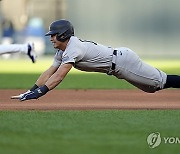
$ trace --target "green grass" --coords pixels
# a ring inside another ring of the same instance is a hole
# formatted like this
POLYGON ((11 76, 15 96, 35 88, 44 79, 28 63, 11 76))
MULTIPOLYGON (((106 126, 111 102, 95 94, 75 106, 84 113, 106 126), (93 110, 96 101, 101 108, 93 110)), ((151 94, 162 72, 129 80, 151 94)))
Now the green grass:
MULTIPOLYGON (((40 111, 0 111, 0 153, 5 154, 37 154, 47 154, 51 153, 56 154, 62 153, 63 154, 115 154, 124 153, 128 154, 132 153, 145 154, 161 154, 178 153, 180 150, 180 144, 167 144, 163 143, 158 147, 154 149, 150 149, 147 144, 146 141, 148 135, 153 132, 160 132, 162 137, 179 137, 180 119, 180 110, 131 110, 127 111, 117 110, 104 110, 102 111, 50 111, 46 112, 40 111)), ((24 60, 0 60, 0 89, 27 89, 31 87, 42 72, 49 67, 52 62, 52 59, 41 59, 35 64, 33 64, 24 60)), ((114 77, 96 73, 83 73, 73 69, 58 88, 65 89, 130 89, 135 88, 123 80, 119 80, 114 77)), ((148 63, 170 74, 180 74, 180 62, 176 60, 160 61, 153 61, 149 60, 148 63)))
MULTIPOLYGON (((134 88, 133 86, 129 84, 125 81, 116 79, 115 77, 109 76, 103 74, 99 74, 95 73, 95 74, 84 73, 82 74, 68 74, 66 78, 64 80, 57 88, 58 89, 130 89, 134 88)), ((41 74, 23 74, 17 73, 19 74, 1 74, 0 77, 0 89, 27 89, 33 86, 36 80, 39 76, 41 74)))
MULTIPOLYGON (((35 82, 41 73, 45 70, 50 66, 52 62, 52 58, 45 58, 43 59, 39 59, 36 64, 32 64, 31 61, 23 60, 1 60, 0 63, 0 89, 27 89, 31 87, 35 82)), ((60 89, 133 89, 134 87, 125 81, 116 79, 115 77, 106 75, 107 74, 95 73, 89 73, 80 71, 73 69, 71 71, 65 79, 57 88, 60 89)), ((180 74, 180 61, 176 60, 146 60, 146 62, 170 74, 180 74)))
POLYGON ((56 154, 62 153, 65 154, 109 154, 109 153, 113 154, 126 153, 126 154, 135 153, 141 154, 148 153, 167 154, 172 153, 178 153, 180 149, 180 144, 167 144, 163 143, 155 149, 150 149, 147 144, 146 139, 149 134, 156 131, 160 132, 162 137, 179 136, 180 121, 180 111, 148 111, 150 110, 142 111, 134 111, 108 110, 106 111, 56 111, 52 112, 28 111, 24 112, 2 111, 0 113, 0 153, 4 154, 8 153, 19 154, 28 154, 32 153, 43 154, 47 154, 51 153, 56 154))
MULTIPOLYGON (((39 58, 35 64, 32 64, 30 60, 24 59, 10 59, 6 60, 0 59, 0 73, 37 73, 41 73, 45 70, 51 65, 53 61, 53 57, 45 57, 43 58, 39 58)), ((153 66, 163 70, 165 71, 172 72, 171 70, 177 70, 179 69, 178 73, 180 74, 180 60, 173 59, 157 60, 146 59, 144 61, 153 66)), ((70 72, 80 74, 83 72, 79 71, 78 71, 74 69, 70 72)))

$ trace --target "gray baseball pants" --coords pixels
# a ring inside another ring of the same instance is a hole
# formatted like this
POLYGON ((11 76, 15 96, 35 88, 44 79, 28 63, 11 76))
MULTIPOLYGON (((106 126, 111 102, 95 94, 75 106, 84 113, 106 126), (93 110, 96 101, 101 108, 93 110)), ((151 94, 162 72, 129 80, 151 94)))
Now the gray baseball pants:
POLYGON ((116 65, 113 75, 120 79, 124 79, 128 82, 132 84, 138 88, 144 91, 149 93, 153 93, 157 91, 158 90, 163 89, 167 79, 167 74, 160 70, 142 61, 136 53, 130 49, 128 48, 122 47, 116 49, 117 51, 117 55, 116 55, 114 60, 116 65))

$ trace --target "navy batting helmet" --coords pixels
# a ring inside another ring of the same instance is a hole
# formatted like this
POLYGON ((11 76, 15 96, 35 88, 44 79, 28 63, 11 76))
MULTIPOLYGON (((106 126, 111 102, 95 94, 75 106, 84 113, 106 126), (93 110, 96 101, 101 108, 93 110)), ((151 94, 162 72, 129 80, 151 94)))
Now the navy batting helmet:
POLYGON ((73 26, 69 21, 62 19, 60 20, 58 20, 51 23, 49 27, 49 32, 46 33, 45 36, 52 35, 58 34, 57 35, 57 40, 63 42, 70 38, 72 36, 74 36, 74 30, 73 26))

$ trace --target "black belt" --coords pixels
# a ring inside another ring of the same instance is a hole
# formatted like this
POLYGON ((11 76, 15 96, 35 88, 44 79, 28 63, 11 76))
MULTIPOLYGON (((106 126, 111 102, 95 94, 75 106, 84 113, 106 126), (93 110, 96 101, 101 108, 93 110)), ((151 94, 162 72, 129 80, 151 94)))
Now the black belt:
MULTIPOLYGON (((112 65, 111 69, 114 70, 115 70, 116 65, 113 61, 112 64, 112 65)), ((113 53, 113 55, 117 56, 117 50, 114 50, 113 53)))

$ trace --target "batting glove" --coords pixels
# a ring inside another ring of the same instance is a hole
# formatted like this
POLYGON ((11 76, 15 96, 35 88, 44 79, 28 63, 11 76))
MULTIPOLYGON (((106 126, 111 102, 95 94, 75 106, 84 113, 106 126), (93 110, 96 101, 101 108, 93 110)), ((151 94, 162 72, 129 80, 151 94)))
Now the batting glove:
POLYGON ((14 96, 11 96, 11 99, 19 99, 24 95, 32 91, 33 91, 39 87, 35 84, 36 85, 32 85, 34 86, 29 90, 24 93, 14 96))
POLYGON ((23 101, 33 99, 37 99, 42 96, 46 94, 49 90, 47 86, 45 85, 43 86, 42 86, 38 88, 33 91, 29 91, 31 92, 25 94, 20 98, 18 99, 21 101, 23 101))
POLYGON ((11 96, 11 99, 19 99, 24 95, 32 91, 29 90, 24 93, 22 93, 20 94, 15 96, 11 96))

